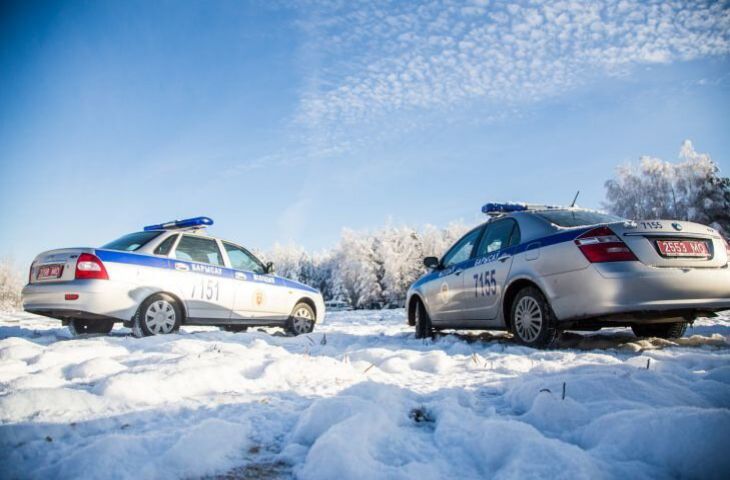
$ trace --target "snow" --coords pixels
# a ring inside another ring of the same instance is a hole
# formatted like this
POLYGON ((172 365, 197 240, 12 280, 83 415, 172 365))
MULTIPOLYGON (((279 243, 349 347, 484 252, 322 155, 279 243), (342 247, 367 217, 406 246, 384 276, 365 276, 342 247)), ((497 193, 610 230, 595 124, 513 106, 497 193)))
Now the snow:
POLYGON ((208 328, 185 328, 177 335, 134 339, 120 326, 109 335, 74 339, 59 322, 22 313, 0 313, 0 478, 299 478, 303 479, 440 478, 725 478, 730 470, 730 456, 723 454, 730 437, 730 312, 714 319, 700 319, 682 340, 636 339, 629 331, 617 329, 588 334, 567 333, 558 350, 540 351, 519 346, 502 332, 462 332, 446 334, 433 341, 416 340, 401 310, 335 312, 309 336, 287 337, 274 328, 235 334, 208 328))

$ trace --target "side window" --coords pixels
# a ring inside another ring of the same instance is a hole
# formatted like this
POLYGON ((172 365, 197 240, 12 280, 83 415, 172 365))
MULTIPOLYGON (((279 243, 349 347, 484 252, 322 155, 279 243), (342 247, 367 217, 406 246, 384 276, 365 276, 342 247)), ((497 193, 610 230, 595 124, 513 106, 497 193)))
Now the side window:
POLYGON ((229 243, 223 242, 231 264, 231 267, 235 269, 249 271, 260 274, 264 274, 264 269, 260 262, 247 251, 239 247, 229 243))
POLYGON ((221 254, 216 241, 212 239, 208 238, 186 235, 184 235, 177 246, 174 257, 178 259, 210 264, 219 266, 223 266, 221 254))
POLYGON ((470 258, 472 252, 481 232, 482 228, 477 228, 468 233, 460 240, 447 252, 442 261, 443 265, 446 267, 457 264, 470 258))
POLYGON ((175 242, 179 235, 171 235, 166 239, 158 245, 154 251, 154 254, 157 255, 168 256, 175 242))
POLYGON ((520 236, 519 229, 516 222, 511 219, 503 219, 487 225, 486 231, 480 243, 476 256, 479 257, 485 256, 493 252, 518 244, 520 240, 520 236))

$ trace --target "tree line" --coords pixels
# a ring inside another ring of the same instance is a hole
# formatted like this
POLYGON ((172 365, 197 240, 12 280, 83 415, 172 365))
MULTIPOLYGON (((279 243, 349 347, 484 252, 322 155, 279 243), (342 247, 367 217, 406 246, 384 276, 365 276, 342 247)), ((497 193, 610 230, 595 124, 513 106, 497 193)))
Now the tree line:
MULTIPOLYGON (((441 228, 428 225, 420 228, 387 225, 372 231, 343 230, 338 243, 334 248, 319 252, 309 252, 296 245, 276 245, 266 252, 257 252, 264 260, 275 262, 277 274, 305 283, 321 290, 325 299, 343 300, 355 308, 368 308, 403 305, 408 286, 427 271, 421 262, 425 256, 441 256, 470 226, 457 222, 441 228)), ((687 140, 682 144, 677 162, 670 162, 647 156, 641 157, 637 163, 619 166, 614 178, 605 182, 606 198, 603 208, 624 218, 649 220, 662 218, 692 221, 713 226, 727 238, 730 234, 730 178, 720 176, 719 166, 706 154, 696 152, 691 142, 687 140)), ((22 277, 12 262, 0 260, 0 310, 19 307, 22 277)))

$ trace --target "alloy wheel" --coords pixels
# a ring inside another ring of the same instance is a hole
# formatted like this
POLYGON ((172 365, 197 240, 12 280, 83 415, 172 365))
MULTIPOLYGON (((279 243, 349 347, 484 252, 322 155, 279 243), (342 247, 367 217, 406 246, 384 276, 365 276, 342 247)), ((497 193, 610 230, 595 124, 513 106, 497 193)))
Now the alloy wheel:
POLYGON ((532 342, 539 336, 543 322, 543 315, 539 304, 537 300, 530 296, 525 296, 520 299, 515 309, 514 323, 515 331, 524 342, 532 342))

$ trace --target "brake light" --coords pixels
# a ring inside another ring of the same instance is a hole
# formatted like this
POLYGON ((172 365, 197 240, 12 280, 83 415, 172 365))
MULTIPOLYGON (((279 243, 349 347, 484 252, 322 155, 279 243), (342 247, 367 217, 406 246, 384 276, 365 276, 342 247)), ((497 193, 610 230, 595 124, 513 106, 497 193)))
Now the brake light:
POLYGON ((75 275, 75 279, 100 279, 107 280, 109 279, 108 274, 103 264, 99 258, 94 255, 86 253, 81 253, 77 261, 75 275))
POLYGON ((623 241, 608 227, 598 227, 587 232, 576 239, 575 243, 590 263, 595 263, 629 261, 637 261, 638 259, 623 241))

